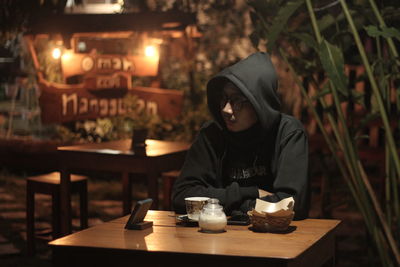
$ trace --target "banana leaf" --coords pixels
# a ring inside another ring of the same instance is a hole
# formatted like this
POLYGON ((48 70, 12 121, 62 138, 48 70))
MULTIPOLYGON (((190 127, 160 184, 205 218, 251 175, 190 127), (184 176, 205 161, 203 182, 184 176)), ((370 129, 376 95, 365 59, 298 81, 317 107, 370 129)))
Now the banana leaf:
POLYGON ((275 16, 276 14, 276 7, 281 6, 282 0, 268 0, 270 1, 262 0, 251 0, 246 3, 250 6, 260 14, 265 17, 275 16))
MULTIPOLYGON (((400 83, 396 88, 396 104, 397 112, 400 112, 400 83)), ((399 126, 400 128, 400 123, 399 126)))
POLYGON ((338 47, 331 44, 327 40, 322 40, 320 47, 320 54, 319 54, 322 65, 328 77, 337 90, 344 96, 348 96, 348 90, 347 92, 348 84, 348 79, 344 71, 344 61, 342 51, 338 47))
POLYGON ((380 116, 379 112, 372 112, 370 113, 369 113, 355 125, 355 132, 357 132, 362 130, 366 128, 368 124, 369 124, 373 121, 379 118, 380 116))
POLYGON ((350 92, 352 99, 353 100, 355 104, 357 104, 362 105, 365 109, 365 104, 364 97, 365 99, 365 94, 364 92, 360 92, 353 89, 351 90, 350 91, 350 92))
POLYGON ((318 100, 318 99, 323 97, 331 93, 331 91, 329 87, 330 86, 325 86, 320 90, 317 91, 319 92, 310 99, 314 100, 318 100))
POLYGON ((397 38, 395 39, 400 40, 400 31, 392 27, 386 27, 384 26, 378 27, 374 25, 370 25, 365 27, 364 28, 369 36, 374 37, 393 38, 397 38))
POLYGON ((314 51, 318 51, 318 45, 314 38, 311 34, 307 33, 292 33, 291 36, 296 38, 297 39, 301 41, 309 47, 313 49, 314 51))
POLYGON ((275 46, 275 43, 279 36, 284 30, 287 26, 287 23, 289 19, 298 9, 298 8, 304 4, 304 0, 295 0, 293 1, 289 1, 283 6, 279 9, 272 22, 272 25, 269 27, 268 32, 266 38, 268 41, 267 48, 270 52, 275 46))

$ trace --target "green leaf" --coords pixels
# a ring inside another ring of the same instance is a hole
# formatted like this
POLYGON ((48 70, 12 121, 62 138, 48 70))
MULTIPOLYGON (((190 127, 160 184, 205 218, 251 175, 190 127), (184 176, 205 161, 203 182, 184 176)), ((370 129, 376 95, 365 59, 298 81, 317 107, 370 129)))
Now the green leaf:
POLYGON ((318 100, 316 99, 322 98, 327 95, 331 93, 331 91, 327 83, 325 83, 321 91, 320 89, 317 94, 312 97, 313 100, 318 100))
POLYGON ((329 105, 325 107, 323 107, 323 109, 325 113, 329 113, 334 114, 336 109, 334 105, 329 105))
POLYGON ((320 52, 319 54, 322 65, 329 79, 334 86, 334 89, 337 89, 343 96, 348 96, 348 79, 344 71, 344 61, 342 51, 338 47, 331 44, 325 40, 323 40, 320 45, 320 52))
POLYGON ((247 3, 248 5, 259 12, 262 12, 267 9, 265 8, 267 3, 266 1, 256 0, 248 0, 247 3))
MULTIPOLYGON (((400 86, 397 86, 396 91, 396 102, 397 112, 400 112, 400 86)), ((400 128, 400 123, 399 126, 400 128)))
POLYGON ((355 132, 357 132, 361 131, 367 127, 371 123, 381 117, 379 112, 371 112, 362 118, 359 122, 360 123, 355 124, 355 132))
POLYGON ((369 138, 369 136, 365 134, 361 135, 357 135, 355 136, 355 140, 360 140, 364 139, 368 140, 369 138))
POLYGON ((318 51, 318 44, 315 39, 313 35, 306 33, 293 33, 292 36, 298 39, 304 43, 308 46, 312 48, 316 51, 318 51))
POLYGON ((318 26, 320 31, 322 32, 326 29, 336 24, 336 20, 331 14, 327 14, 318 20, 318 26))
POLYGON ((368 35, 372 37, 395 38, 399 40, 400 40, 400 31, 395 28, 391 27, 385 27, 383 26, 378 28, 377 26, 371 25, 370 26, 363 27, 367 32, 368 35))
POLYGON ((296 11, 300 6, 304 4, 304 0, 295 0, 293 1, 289 1, 285 4, 287 5, 281 6, 281 7, 276 15, 273 20, 272 25, 268 30, 267 38, 268 42, 267 47, 269 51, 272 50, 275 45, 275 43, 279 36, 282 32, 286 26, 287 23, 289 19, 296 11))
POLYGON ((363 106, 364 108, 365 106, 365 102, 364 98, 365 96, 365 92, 360 92, 353 89, 353 90, 350 91, 352 97, 355 103, 363 106))

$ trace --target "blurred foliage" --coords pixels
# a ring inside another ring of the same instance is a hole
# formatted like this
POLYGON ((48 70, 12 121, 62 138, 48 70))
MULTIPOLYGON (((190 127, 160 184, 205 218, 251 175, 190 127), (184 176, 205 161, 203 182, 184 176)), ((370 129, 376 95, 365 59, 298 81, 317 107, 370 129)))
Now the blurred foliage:
POLYGON ((172 140, 191 141, 202 125, 208 119, 208 111, 206 105, 199 105, 197 110, 192 109, 178 117, 171 119, 163 119, 156 115, 146 113, 145 110, 134 111, 137 107, 137 97, 132 95, 127 95, 124 99, 124 104, 132 109, 126 113, 128 114, 107 118, 99 118, 95 120, 88 120, 75 122, 67 125, 58 125, 54 128, 55 132, 54 139, 58 139, 64 142, 101 142, 122 139, 131 138, 133 129, 147 128, 149 131, 148 138, 164 140, 172 140))
MULTIPOLYGON (((329 59, 328 50, 324 49, 315 39, 313 30, 304 0, 294 0, 290 1, 274 0, 265 1, 259 0, 247 1, 251 7, 251 17, 254 29, 250 36, 254 46, 278 55, 277 51, 278 47, 286 52, 290 63, 296 69, 296 73, 302 77, 306 87, 320 84, 327 78, 324 63, 329 59)), ((383 47, 383 38, 389 36, 393 37, 398 47, 400 43, 398 39, 400 24, 400 2, 389 0, 379 1, 379 8, 386 26, 380 25, 368 3, 368 0, 350 1, 349 8, 353 21, 367 52, 368 58, 372 65, 375 75, 380 76, 383 72, 391 75, 380 80, 381 88, 385 88, 390 83, 398 87, 400 83, 400 76, 396 66, 397 57, 389 57, 387 46, 383 47)), ((325 47, 332 47, 333 51, 338 50, 342 55, 342 65, 355 66, 363 65, 362 61, 348 23, 341 8, 339 1, 330 2, 323 0, 313 1, 315 7, 313 8, 318 23, 318 27, 326 43, 331 45, 325 47)), ((377 113, 378 109, 376 100, 370 89, 366 88, 366 92, 357 92, 354 87, 357 82, 369 84, 367 75, 361 75, 350 84, 351 77, 344 79, 342 85, 338 90, 340 100, 344 103, 350 103, 347 111, 349 115, 347 119, 351 122, 356 120, 356 114, 353 109, 356 104, 364 107, 368 112, 377 113)), ((397 101, 392 112, 393 116, 400 116, 400 106, 397 101)), ((332 111, 332 103, 324 108, 319 104, 318 112, 332 111)), ((329 90, 321 90, 318 94, 319 98, 329 96, 329 90)), ((370 116, 364 126, 376 119, 376 116, 370 116)), ((388 99, 386 89, 381 91, 384 97, 388 99)), ((338 81, 343 81, 338 77, 328 77, 338 81)), ((310 118, 299 118, 304 122, 310 118)), ((302 116, 307 116, 307 112, 303 112, 302 116)))
POLYGON ((53 49, 58 47, 56 41, 45 39, 47 38, 39 38, 36 43, 35 48, 37 52, 38 60, 43 74, 45 79, 50 82, 62 83, 63 81, 62 73, 61 68, 61 59, 54 59, 52 55, 53 49))
POLYGON ((4 45, 9 41, 15 39, 16 36, 28 29, 30 20, 34 19, 37 16, 42 16, 46 14, 55 13, 62 13, 66 4, 67 0, 0 0, 0 45, 4 45))
MULTIPOLYGON (((194 49, 186 51, 180 56, 174 55, 170 56, 167 50, 163 51, 169 56, 160 58, 160 77, 133 77, 133 86, 151 86, 154 81, 158 79, 161 88, 183 90, 185 98, 182 115, 172 119, 164 119, 160 118, 154 119, 148 125, 150 130, 149 137, 163 139, 192 141, 205 121, 211 119, 206 102, 206 83, 214 75, 225 67, 234 63, 254 51, 248 38, 250 19, 246 16, 248 8, 244 1, 227 0, 221 1, 213 0, 201 1, 197 0, 191 1, 174 0, 170 1, 126 1, 124 12, 136 11, 162 11, 177 10, 196 13, 197 19, 197 28, 203 37, 191 40, 194 49)), ((110 138, 130 138, 131 131, 134 126, 134 118, 124 117, 110 118, 115 134, 110 138)), ((161 49, 169 49, 165 47, 161 49)))
MULTIPOLYGON (((197 17, 197 28, 203 37, 189 40, 188 36, 184 35, 183 39, 187 42, 184 50, 176 55, 175 51, 160 59, 160 73, 158 77, 133 77, 133 86, 152 86, 154 81, 157 81, 161 88, 182 90, 185 96, 182 115, 176 118, 167 120, 159 118, 152 120, 151 125, 150 136, 155 138, 192 141, 203 123, 211 118, 206 104, 206 82, 215 74, 225 67, 234 63, 254 51, 248 38, 250 21, 247 15, 248 7, 244 1, 234 0, 219 1, 215 0, 184 0, 156 1, 126 1, 125 12, 156 11, 164 11, 177 10, 194 13, 197 17)), ((54 134, 57 138, 87 141, 102 141, 116 139, 129 136, 135 121, 132 117, 127 116, 126 118, 110 118, 65 124, 48 128, 58 129, 54 134), (112 126, 110 133, 106 134, 101 130, 104 126, 93 126, 107 119, 112 126)), ((41 14, 61 13, 66 1, 35 1, 31 0, 23 1, 25 5, 16 0, 14 4, 8 0, 9 8, 14 7, 21 16, 17 16, 17 21, 11 22, 18 26, 14 26, 16 32, 24 31, 30 19, 41 14)), ((51 57, 50 51, 57 45, 53 40, 37 44, 40 63, 44 67, 43 72, 47 80, 55 82, 62 82, 59 62, 51 57)), ((163 50, 169 47, 162 47, 163 50)), ((11 21, 11 17, 6 18, 11 21)), ((150 123, 146 123, 150 128, 150 123)))
MULTIPOLYGON (((27 31, 32 20, 39 16, 43 16, 47 14, 62 13, 67 0, 0 0, 0 57, 5 57, 9 60, 12 59, 12 63, 0 62, 0 80, 5 83, 0 87, 0 91, 7 87, 9 92, 5 94, 0 105, 6 121, 2 126, 6 128, 7 132, 7 138, 11 135, 31 135, 41 138, 45 136, 49 137, 44 133, 49 131, 52 127, 48 127, 41 125, 40 118, 40 111, 38 105, 39 90, 36 81, 36 73, 31 60, 31 57, 23 41, 23 34, 27 31)), ((44 71, 50 81, 61 81, 59 66, 50 60, 47 55, 41 54, 41 63, 47 63, 44 71)))
POLYGON ((74 128, 68 127, 64 125, 56 125, 54 131, 55 129, 56 134, 52 139, 57 139, 64 143, 76 142, 80 143, 91 142, 97 142, 108 141, 118 139, 114 130, 114 126, 110 119, 106 118, 99 118, 95 120, 79 121, 74 123, 74 128))
POLYGON ((250 37, 254 46, 259 47, 262 40, 265 44, 265 49, 271 53, 279 53, 284 59, 302 93, 304 108, 313 118, 325 140, 341 174, 340 178, 345 181, 363 217, 368 233, 368 240, 376 253, 371 258, 371 262, 385 266, 398 266, 400 262, 399 241, 400 217, 400 204, 398 191, 400 172, 399 148, 393 133, 399 130, 399 99, 393 97, 393 93, 398 94, 400 81, 399 62, 400 35, 398 29, 400 25, 400 1, 380 1, 377 6, 374 0, 360 0, 356 1, 294 0, 290 1, 276 0, 252 0, 248 2, 252 9, 251 14, 254 30, 250 37), (369 179, 366 168, 370 164, 384 165, 385 173, 380 173, 378 179, 386 178, 384 182, 385 197, 378 196, 369 179), (383 137, 378 147, 368 147, 360 141, 365 136, 361 130, 367 131, 376 125, 378 117, 380 122, 379 127, 383 137), (354 79, 346 70, 351 64, 361 68, 363 73, 354 79), (365 154, 370 156, 380 153, 382 162, 368 162, 365 154), (363 91, 355 92, 355 83, 360 81, 364 84, 363 91), (350 83, 353 78, 354 85, 350 83))

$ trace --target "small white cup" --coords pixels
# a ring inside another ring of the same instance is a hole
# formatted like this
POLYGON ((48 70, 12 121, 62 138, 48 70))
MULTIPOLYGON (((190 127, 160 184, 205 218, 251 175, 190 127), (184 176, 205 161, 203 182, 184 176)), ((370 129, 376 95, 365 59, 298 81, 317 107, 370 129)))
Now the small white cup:
POLYGON ((187 197, 189 198, 185 198, 186 209, 187 213, 189 219, 196 221, 198 221, 199 220, 200 212, 206 203, 209 198, 207 197, 187 197))

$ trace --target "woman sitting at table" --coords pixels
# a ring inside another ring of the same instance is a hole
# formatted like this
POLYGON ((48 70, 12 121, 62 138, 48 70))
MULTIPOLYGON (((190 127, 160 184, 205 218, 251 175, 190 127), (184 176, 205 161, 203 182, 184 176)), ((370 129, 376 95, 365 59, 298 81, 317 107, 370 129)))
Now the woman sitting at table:
POLYGON ((209 109, 214 119, 204 125, 197 136, 188 153, 180 175, 173 187, 172 198, 174 210, 178 213, 185 213, 185 197, 201 196, 218 198, 228 215, 246 212, 254 208, 257 197, 273 203, 292 196, 295 200, 295 219, 301 219, 308 216, 308 140, 304 129, 301 123, 293 117, 280 112, 280 103, 277 92, 277 74, 268 54, 258 52, 227 68, 211 79, 207 85, 207 95, 209 109))

